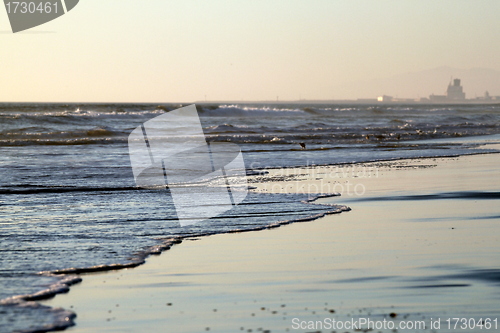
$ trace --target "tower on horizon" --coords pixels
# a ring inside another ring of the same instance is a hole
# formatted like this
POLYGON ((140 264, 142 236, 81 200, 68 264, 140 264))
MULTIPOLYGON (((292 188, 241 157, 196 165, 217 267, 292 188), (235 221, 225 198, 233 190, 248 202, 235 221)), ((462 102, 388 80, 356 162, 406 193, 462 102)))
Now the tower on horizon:
POLYGON ((454 79, 453 82, 453 86, 450 81, 450 83, 447 90, 447 99, 450 100, 465 100, 465 93, 463 92, 463 88, 460 83, 460 79, 454 79))

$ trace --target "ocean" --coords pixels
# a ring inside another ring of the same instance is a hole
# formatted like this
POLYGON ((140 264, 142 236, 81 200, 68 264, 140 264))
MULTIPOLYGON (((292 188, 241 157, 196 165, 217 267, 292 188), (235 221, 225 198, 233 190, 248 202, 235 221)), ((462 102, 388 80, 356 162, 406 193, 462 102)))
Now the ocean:
MULTIPOLYGON (((67 291, 70 285, 80 281, 76 273, 115 269, 140 265, 148 255, 158 253, 184 238, 227 232, 262 229, 348 210, 346 206, 331 204, 311 204, 313 198, 308 194, 250 192, 242 204, 229 211, 202 223, 181 227, 177 219, 172 199, 167 191, 136 188, 129 157, 128 135, 146 121, 182 106, 177 104, 41 104, 1 103, 0 111, 0 332, 31 332, 65 327, 72 324, 73 312, 40 305, 36 301, 67 291)), ((488 144, 500 142, 500 105, 426 105, 420 104, 406 105, 388 104, 364 105, 296 103, 219 104, 202 103, 196 105, 207 142, 231 142, 240 146, 248 175, 265 174, 266 169, 322 165, 332 165, 414 158, 449 156, 495 152, 488 144)))

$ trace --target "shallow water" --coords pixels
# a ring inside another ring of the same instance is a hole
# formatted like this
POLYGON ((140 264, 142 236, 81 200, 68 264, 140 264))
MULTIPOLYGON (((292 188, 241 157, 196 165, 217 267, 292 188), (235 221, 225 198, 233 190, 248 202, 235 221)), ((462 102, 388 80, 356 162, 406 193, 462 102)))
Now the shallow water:
MULTIPOLYGON (((490 181, 499 177, 498 154, 469 157, 370 163, 379 166, 379 178, 364 179, 367 191, 363 196, 320 198, 322 203, 341 203, 353 207, 351 212, 331 215, 309 224, 296 223, 273 231, 211 236, 173 248, 171 253, 150 259, 147 264, 129 272, 118 272, 85 277, 85 282, 68 296, 59 297, 47 304, 74 308, 79 315, 74 333, 90 331, 113 332, 120 330, 133 332, 167 330, 178 332, 201 332, 207 327, 216 332, 254 331, 289 332, 331 332, 328 326, 293 330, 293 320, 297 318, 307 323, 323 322, 326 318, 344 322, 365 319, 390 322, 396 328, 401 324, 424 323, 427 327, 419 329, 397 329, 401 332, 457 332, 447 328, 447 318, 464 318, 476 324, 489 318, 492 329, 461 329, 465 331, 496 331, 494 319, 498 328, 499 232, 498 183, 490 181), (441 329, 433 330, 430 326, 437 318, 441 318, 441 329), (93 297, 99 299, 99 305, 94 304, 93 297)), ((354 328, 343 328, 336 332, 357 332, 354 328)), ((394 332, 392 328, 373 330, 377 332, 394 332)), ((317 177, 300 177, 303 183, 317 177)), ((309 174, 318 175, 313 168, 309 174)))

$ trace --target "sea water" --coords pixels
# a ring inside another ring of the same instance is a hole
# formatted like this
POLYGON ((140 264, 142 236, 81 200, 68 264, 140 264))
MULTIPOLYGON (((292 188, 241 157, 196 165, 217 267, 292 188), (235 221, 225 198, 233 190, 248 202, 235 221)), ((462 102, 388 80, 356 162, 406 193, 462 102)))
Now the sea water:
MULTIPOLYGON (((177 104, 31 104, 2 103, 0 110, 0 332, 31 331, 71 325, 73 316, 71 312, 39 305, 36 301, 68 290, 68 286, 79 281, 75 273, 129 267, 141 264, 150 253, 158 253, 184 237, 225 232, 260 229, 347 210, 345 206, 311 204, 309 195, 284 193, 266 194, 250 192, 244 202, 232 210, 205 222, 185 227, 179 226, 169 191, 136 188, 126 144, 131 131, 146 121, 183 105, 177 104)), ((438 156, 454 156, 494 151, 483 144, 499 142, 500 124, 500 105, 355 105, 278 103, 258 104, 204 104, 196 105, 207 142, 233 142, 242 150, 248 174, 262 173, 271 168, 324 165, 438 156)))

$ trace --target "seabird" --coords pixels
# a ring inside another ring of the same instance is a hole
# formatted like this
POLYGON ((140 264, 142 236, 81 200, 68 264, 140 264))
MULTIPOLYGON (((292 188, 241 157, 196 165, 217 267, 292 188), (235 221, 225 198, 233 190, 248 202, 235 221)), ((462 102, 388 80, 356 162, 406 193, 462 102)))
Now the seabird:
POLYGON ((299 143, 299 145, 300 145, 302 149, 306 149, 306 144, 303 142, 299 143))

